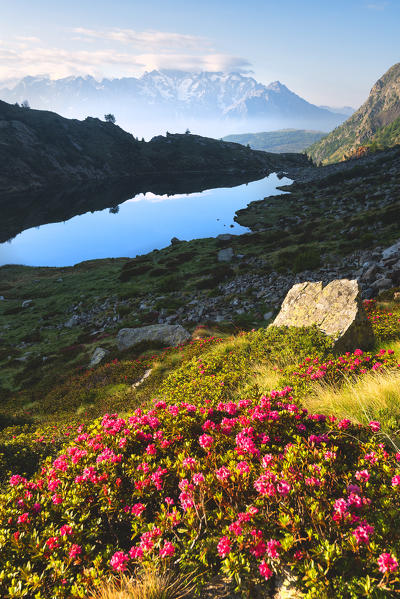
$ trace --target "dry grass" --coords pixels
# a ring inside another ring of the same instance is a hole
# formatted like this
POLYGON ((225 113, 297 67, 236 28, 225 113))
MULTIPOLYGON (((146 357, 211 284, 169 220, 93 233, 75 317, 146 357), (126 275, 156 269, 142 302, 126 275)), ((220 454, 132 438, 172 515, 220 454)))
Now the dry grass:
POLYGON ((385 371, 374 373, 368 373, 356 381, 348 380, 341 388, 322 383, 315 386, 313 393, 304 398, 303 404, 309 411, 335 415, 340 418, 347 418, 366 425, 372 420, 377 420, 381 422, 383 434, 390 435, 393 444, 398 445, 400 440, 400 400, 400 371, 385 371))
POLYGON ((184 579, 172 572, 159 572, 147 568, 138 574, 137 578, 129 578, 123 574, 119 579, 111 581, 101 588, 96 590, 90 595, 90 599, 183 599, 188 597, 193 591, 194 585, 190 579, 184 579))

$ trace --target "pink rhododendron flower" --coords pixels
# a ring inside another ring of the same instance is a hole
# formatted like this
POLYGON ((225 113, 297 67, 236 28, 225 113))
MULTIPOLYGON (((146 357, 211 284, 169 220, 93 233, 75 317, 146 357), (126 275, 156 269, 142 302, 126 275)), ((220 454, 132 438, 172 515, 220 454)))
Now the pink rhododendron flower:
POLYGON ((288 483, 284 480, 283 480, 278 483, 277 488, 279 494, 284 496, 289 494, 291 487, 289 483, 288 483))
POLYGON ((370 421, 369 424, 370 427, 373 432, 378 432, 380 430, 381 426, 379 422, 377 421, 370 421))
POLYGON ((78 544, 73 544, 70 549, 69 553, 69 557, 72 559, 76 558, 80 553, 81 555, 82 550, 81 546, 77 545, 78 544))
POLYGON ((242 532, 242 528, 239 521, 235 521, 229 525, 229 531, 231 532, 237 536, 241 534, 242 532))
POLYGON ((367 544, 369 543, 369 538, 374 532, 374 527, 367 524, 365 524, 357 527, 353 532, 353 534, 356 538, 356 540, 358 544, 362 543, 367 544))
POLYGON ((272 559, 275 559, 279 557, 278 549, 282 546, 281 545, 280 541, 274 539, 270 539, 267 543, 267 552, 268 556, 272 559))
POLYGON ((131 513, 139 517, 143 512, 146 508, 144 504, 140 503, 137 503, 133 505, 131 509, 131 513))
POLYGON ((195 467, 196 467, 197 463, 195 459, 191 457, 187 457, 189 458, 185 458, 182 463, 183 467, 191 469, 195 467))
POLYGON ((204 434, 199 437, 199 442, 200 446, 204 449, 209 449, 213 444, 214 440, 212 436, 205 434, 204 434))
POLYGON ((164 547, 160 548, 159 553, 160 557, 164 558, 167 557, 174 555, 175 551, 175 546, 170 542, 165 542, 164 547))
POLYGON ((46 542, 46 546, 51 550, 52 550, 59 547, 58 537, 50 537, 46 542))
POLYGON ((396 559, 389 553, 382 553, 378 558, 377 562, 378 562, 380 572, 384 573, 387 572, 393 572, 397 571, 398 567, 398 563, 396 559))
POLYGON ((60 535, 63 536, 69 535, 73 534, 73 530, 71 526, 69 525, 64 525, 60 527, 60 535))
POLYGON ((216 471, 216 477, 222 482, 228 479, 231 475, 231 473, 229 469, 224 466, 217 470, 216 471))
POLYGON ((271 569, 267 563, 263 560, 259 565, 259 569, 260 575, 264 577, 267 581, 273 574, 273 573, 271 569))
POLYGON ((360 481, 368 481, 370 477, 370 476, 369 472, 365 469, 366 470, 358 471, 355 474, 356 479, 360 481))
POLYGON ((219 540, 217 547, 217 550, 219 555, 224 558, 225 557, 230 553, 231 549, 231 542, 229 538, 225 536, 219 540))
POLYGON ((129 561, 129 556, 122 551, 116 551, 111 558, 110 563, 111 566, 114 570, 122 572, 126 570, 127 566, 127 561, 129 561))
POLYGON ((243 475, 250 471, 250 467, 248 463, 249 462, 243 461, 236 463, 236 468, 242 476, 243 475))
POLYGON ((26 512, 24 513, 18 517, 17 522, 19 524, 23 524, 28 523, 30 522, 29 515, 29 514, 30 513, 26 512))
POLYGON ((205 478, 203 473, 201 472, 194 474, 192 479, 194 484, 197 485, 198 485, 204 482, 205 478))

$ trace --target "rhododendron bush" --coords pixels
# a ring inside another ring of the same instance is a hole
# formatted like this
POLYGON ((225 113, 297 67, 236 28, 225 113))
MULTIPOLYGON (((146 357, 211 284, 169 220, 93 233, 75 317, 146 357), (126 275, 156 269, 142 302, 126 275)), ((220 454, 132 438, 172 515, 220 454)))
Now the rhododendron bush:
POLYGON ((400 318, 399 314, 383 308, 378 307, 376 300, 370 299, 372 300, 365 300, 363 303, 365 311, 373 329, 376 340, 381 341, 395 339, 399 339, 400 335, 400 318))
POLYGON ((0 595, 7 597, 87 597, 87 589, 113 573, 128 572, 148 562, 198 574, 199 583, 219 571, 234 579, 241 589, 251 589, 253 584, 273 585, 276 576, 290 569, 297 578, 297 585, 310 597, 387 597, 400 592, 398 561, 400 554, 400 456, 383 445, 377 421, 365 427, 310 413, 294 404, 289 387, 260 398, 231 401, 173 402, 156 401, 149 412, 138 410, 126 420, 113 413, 78 431, 76 438, 55 458, 50 458, 30 481, 18 475, 12 476, 6 493, 1 496, 0 527, 1 564, 0 595))

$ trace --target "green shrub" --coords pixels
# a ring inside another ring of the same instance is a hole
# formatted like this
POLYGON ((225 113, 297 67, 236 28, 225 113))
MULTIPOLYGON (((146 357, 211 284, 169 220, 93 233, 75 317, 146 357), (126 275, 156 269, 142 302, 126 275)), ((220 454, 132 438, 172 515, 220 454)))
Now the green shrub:
POLYGON ((0 500, 0 541, 2 548, 0 592, 9 597, 85 598, 88 587, 100 585, 106 575, 144 565, 175 565, 180 571, 195 574, 199 585, 218 572, 235 580, 240 590, 250 593, 255 584, 272 591, 274 580, 289 569, 296 578, 296 585, 311 599, 325 596, 346 599, 395 596, 400 589, 397 558, 400 553, 400 475, 396 456, 387 451, 374 431, 379 423, 371 423, 371 428, 307 413, 293 404, 288 388, 261 398, 222 403, 158 403, 147 413, 139 410, 126 420, 110 414, 77 435, 55 460, 48 458, 40 473, 30 481, 15 475, 0 500))

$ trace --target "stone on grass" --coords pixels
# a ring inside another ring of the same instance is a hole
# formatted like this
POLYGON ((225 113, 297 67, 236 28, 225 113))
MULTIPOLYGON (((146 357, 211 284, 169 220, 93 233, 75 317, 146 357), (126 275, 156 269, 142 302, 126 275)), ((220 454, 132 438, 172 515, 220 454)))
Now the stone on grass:
POLYGON ((232 248, 224 248, 226 249, 221 249, 218 253, 218 261, 223 262, 229 262, 232 260, 234 253, 232 248))
POLYGON ((33 300, 31 299, 27 299, 22 302, 22 308, 27 308, 32 306, 33 302, 33 300))
POLYGON ((103 348, 99 347, 97 347, 94 352, 91 358, 91 360, 89 364, 89 367, 93 367, 99 364, 109 352, 109 351, 103 348))
POLYGON ((380 278, 382 279, 378 279, 371 285, 374 289, 383 290, 390 289, 393 285, 392 280, 388 278, 380 278))
POLYGON ((367 350, 373 346, 374 337, 371 325, 363 308, 358 280, 335 280, 324 286, 322 282, 305 282, 294 285, 289 291, 282 305, 281 310, 271 326, 287 326, 306 327, 315 325, 323 332, 334 339, 334 351, 341 353, 358 349, 367 350))
POLYGON ((153 342, 162 344, 166 346, 175 346, 184 343, 190 339, 191 337, 190 333, 180 325, 155 324, 143 327, 135 328, 125 328, 120 330, 117 336, 118 349, 121 351, 135 346, 143 342, 153 342))
POLYGON ((382 252, 382 258, 385 260, 394 256, 400 255, 400 241, 387 248, 382 252))

